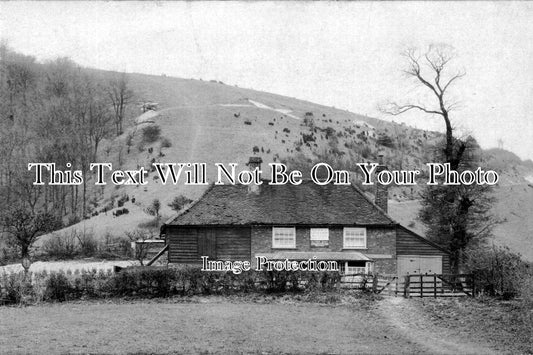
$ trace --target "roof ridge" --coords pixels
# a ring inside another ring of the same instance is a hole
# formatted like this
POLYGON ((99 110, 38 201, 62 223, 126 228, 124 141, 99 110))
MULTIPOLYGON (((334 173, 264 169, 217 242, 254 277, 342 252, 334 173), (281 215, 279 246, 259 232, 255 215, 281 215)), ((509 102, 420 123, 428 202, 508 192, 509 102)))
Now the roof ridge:
POLYGON ((218 185, 211 183, 199 198, 182 210, 175 216, 166 221, 163 226, 182 224, 186 225, 225 224, 231 225, 255 223, 279 223, 284 224, 289 221, 296 224, 305 223, 312 223, 320 220, 322 224, 352 224, 393 226, 399 224, 378 206, 357 186, 350 184, 319 186, 311 180, 306 179, 300 186, 294 186, 295 194, 291 193, 291 186, 270 186, 257 195, 246 194, 245 184, 228 185, 218 185), (324 211, 325 206, 331 210, 324 211), (300 207, 302 211, 296 212, 300 207))

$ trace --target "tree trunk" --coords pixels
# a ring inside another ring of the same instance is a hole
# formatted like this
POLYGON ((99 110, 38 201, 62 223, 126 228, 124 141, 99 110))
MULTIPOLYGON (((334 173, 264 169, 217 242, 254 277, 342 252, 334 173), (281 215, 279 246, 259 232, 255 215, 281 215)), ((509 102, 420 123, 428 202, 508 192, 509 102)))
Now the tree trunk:
POLYGON ((23 259, 27 257, 29 257, 29 244, 25 243, 21 243, 21 258, 23 259))

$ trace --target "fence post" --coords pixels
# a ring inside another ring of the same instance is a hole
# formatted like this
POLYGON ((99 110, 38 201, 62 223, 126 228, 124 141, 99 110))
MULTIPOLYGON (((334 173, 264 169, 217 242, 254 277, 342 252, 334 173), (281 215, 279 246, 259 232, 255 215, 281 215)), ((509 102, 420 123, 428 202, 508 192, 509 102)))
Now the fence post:
POLYGON ((404 293, 404 297, 406 298, 410 298, 410 276, 408 275, 405 276, 404 293))
POLYGON ((423 291, 424 285, 423 280, 423 276, 424 275, 420 274, 420 298, 423 298, 423 291))
POLYGON ((457 289, 456 278, 455 274, 452 274, 451 277, 452 293, 455 293, 456 289, 457 289))
POLYGON ((437 280, 435 272, 433 278, 434 294, 434 298, 437 298, 437 280))
POLYGON ((374 274, 373 277, 373 283, 372 287, 373 293, 376 293, 378 284, 378 278, 376 274, 374 274))

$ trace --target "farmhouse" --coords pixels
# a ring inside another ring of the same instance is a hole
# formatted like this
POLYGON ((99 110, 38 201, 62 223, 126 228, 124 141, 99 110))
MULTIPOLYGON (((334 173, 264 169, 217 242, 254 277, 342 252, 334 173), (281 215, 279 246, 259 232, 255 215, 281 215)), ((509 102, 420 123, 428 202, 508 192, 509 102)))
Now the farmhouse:
MULTIPOLYGON (((370 199, 354 185, 319 185, 305 180, 299 185, 270 185, 266 182, 261 185, 211 185, 198 201, 162 226, 161 232, 168 246, 168 258, 170 263, 202 264, 202 256, 208 256, 210 260, 225 260, 248 261, 255 267, 256 256, 264 256, 270 259, 308 260, 314 257, 318 260, 337 261, 342 271, 348 273, 373 273, 399 275, 425 273, 449 273, 449 254, 445 250, 397 223, 387 213, 387 202, 388 192, 386 186, 377 185, 375 202, 370 199)), ((260 164, 261 160, 254 156, 248 164, 252 170, 260 164)), ((377 171, 386 167, 379 165, 377 171)))

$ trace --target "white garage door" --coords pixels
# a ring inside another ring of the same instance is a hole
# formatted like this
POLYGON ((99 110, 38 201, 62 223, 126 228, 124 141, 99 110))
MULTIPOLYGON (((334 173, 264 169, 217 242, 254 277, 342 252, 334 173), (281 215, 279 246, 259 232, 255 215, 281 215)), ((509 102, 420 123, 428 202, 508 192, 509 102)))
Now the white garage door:
POLYGON ((442 256, 421 256, 416 255, 412 256, 398 256, 398 276, 402 276, 416 274, 442 274, 442 256))

